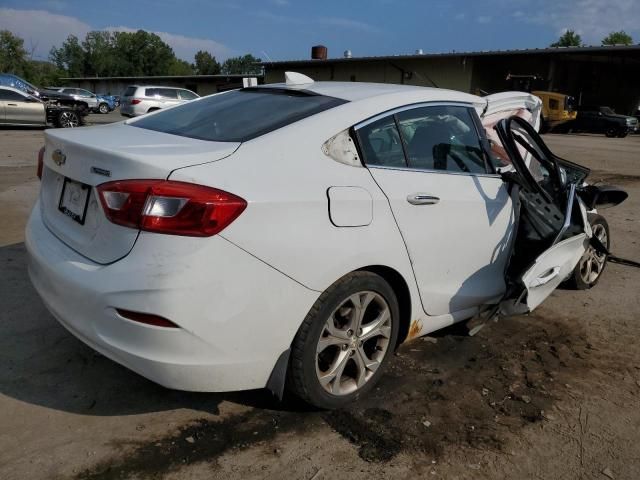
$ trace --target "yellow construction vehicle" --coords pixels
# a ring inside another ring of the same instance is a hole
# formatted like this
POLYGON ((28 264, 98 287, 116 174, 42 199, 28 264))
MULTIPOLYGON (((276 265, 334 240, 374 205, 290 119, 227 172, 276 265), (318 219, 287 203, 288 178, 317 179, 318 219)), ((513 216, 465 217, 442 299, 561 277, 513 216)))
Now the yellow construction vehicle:
POLYGON ((562 93, 545 91, 532 91, 531 93, 541 99, 543 103, 542 108, 542 118, 541 131, 551 131, 557 128, 558 126, 575 119, 577 115, 575 108, 575 101, 574 97, 562 93))

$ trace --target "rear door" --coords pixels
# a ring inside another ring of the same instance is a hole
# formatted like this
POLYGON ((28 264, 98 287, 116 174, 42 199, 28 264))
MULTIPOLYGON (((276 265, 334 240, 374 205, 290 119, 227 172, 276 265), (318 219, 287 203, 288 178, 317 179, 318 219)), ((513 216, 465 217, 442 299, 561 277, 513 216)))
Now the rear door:
POLYGON ((176 105, 183 102, 178 97, 178 93, 177 89, 169 88, 159 88, 158 93, 163 107, 166 107, 176 105))
POLYGON ((557 286, 569 276, 586 250, 591 233, 584 205, 576 194, 576 188, 581 185, 590 170, 558 158, 548 149, 533 127, 523 119, 515 116, 498 122, 496 129, 502 143, 516 171, 504 173, 504 177, 517 195, 516 211, 518 223, 515 245, 507 273, 507 282, 510 288, 501 306, 503 313, 509 314, 531 312, 550 295, 557 286))
POLYGON ((365 122, 355 127, 363 157, 371 174, 387 197, 410 256, 423 305, 428 314, 437 315, 466 310, 501 297, 505 290, 504 270, 509 255, 513 220, 511 199, 500 176, 491 172, 484 147, 480 124, 475 109, 470 105, 445 103, 410 106, 365 122))

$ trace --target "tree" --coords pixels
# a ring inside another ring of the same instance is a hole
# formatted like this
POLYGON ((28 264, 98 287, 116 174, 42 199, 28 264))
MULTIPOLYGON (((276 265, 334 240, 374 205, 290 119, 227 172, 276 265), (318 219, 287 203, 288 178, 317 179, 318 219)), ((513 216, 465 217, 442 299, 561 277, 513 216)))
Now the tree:
POLYGON ((208 52, 200 50, 195 54, 193 68, 196 74, 201 75, 214 75, 219 74, 221 70, 221 66, 214 56, 213 56, 208 52))
POLYGON ((116 76, 140 76, 167 75, 176 58, 174 53, 170 46, 163 42, 158 35, 141 30, 135 32, 114 32, 114 50, 118 61, 111 75, 116 76))
POLYGON ((256 58, 250 54, 246 55, 227 59, 222 65, 221 70, 222 74, 257 74, 261 73, 262 66, 256 64, 262 61, 258 58, 256 58))
POLYGON ((24 47, 24 40, 7 30, 0 30, 0 73, 13 73, 19 75, 24 75, 27 65, 27 53, 24 47))
POLYGON ((74 35, 69 35, 60 48, 51 47, 50 55, 50 59, 60 70, 65 70, 68 76, 75 77, 81 77, 85 75, 85 52, 77 37, 74 35))
POLYGON ((190 75, 194 75, 194 70, 193 66, 186 61, 181 59, 176 58, 170 66, 167 74, 177 76, 190 75))
POLYGON ((606 37, 601 41, 602 45, 632 45, 633 41, 632 37, 623 30, 616 32, 612 32, 606 37))
POLYGON ((28 66, 24 74, 25 79, 37 86, 56 86, 60 85, 60 79, 66 76, 65 71, 58 69, 56 65, 47 61, 42 61, 32 60, 28 62, 28 66))
POLYGON ((82 45, 85 55, 85 61, 84 76, 110 76, 115 69, 118 62, 117 52, 114 47, 113 33, 108 31, 91 31, 86 35, 82 45))
POLYGON ((572 30, 567 30, 559 39, 558 41, 551 44, 550 47, 578 47, 583 46, 581 36, 572 30))

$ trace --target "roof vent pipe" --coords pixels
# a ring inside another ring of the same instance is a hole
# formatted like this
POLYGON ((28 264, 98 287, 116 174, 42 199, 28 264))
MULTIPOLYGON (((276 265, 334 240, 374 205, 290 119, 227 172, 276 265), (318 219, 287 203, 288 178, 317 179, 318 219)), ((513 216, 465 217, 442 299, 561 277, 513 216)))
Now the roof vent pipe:
POLYGON ((326 60, 327 58, 327 47, 322 45, 316 45, 311 48, 311 58, 315 60, 326 60))
POLYGON ((344 53, 344 58, 352 58, 352 54, 351 50, 345 50, 344 53))

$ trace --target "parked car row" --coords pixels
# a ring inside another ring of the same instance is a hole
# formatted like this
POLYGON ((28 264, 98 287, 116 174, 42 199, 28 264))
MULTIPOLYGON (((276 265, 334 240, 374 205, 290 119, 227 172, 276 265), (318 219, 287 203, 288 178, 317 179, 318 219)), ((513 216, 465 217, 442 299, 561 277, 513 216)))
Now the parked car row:
POLYGON ((166 86, 141 86, 135 85, 127 87, 122 96, 103 94, 97 94, 83 88, 54 86, 40 88, 13 74, 0 74, 0 125, 54 125, 60 127, 75 127, 83 124, 84 117, 89 113, 107 114, 120 107, 122 116, 134 117, 199 98, 199 95, 188 89, 166 86))
POLYGON ((0 74, 0 124, 7 125, 20 125, 41 126, 52 125, 65 128, 82 126, 85 116, 89 113, 90 108, 87 102, 62 93, 38 88, 21 78, 10 74, 0 74))

